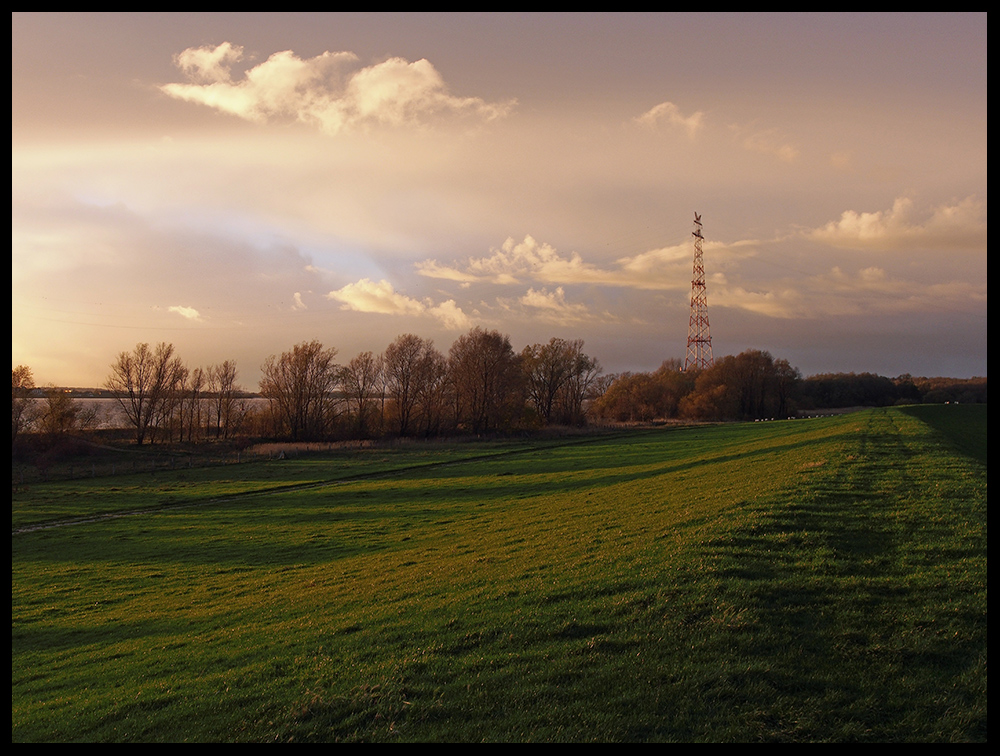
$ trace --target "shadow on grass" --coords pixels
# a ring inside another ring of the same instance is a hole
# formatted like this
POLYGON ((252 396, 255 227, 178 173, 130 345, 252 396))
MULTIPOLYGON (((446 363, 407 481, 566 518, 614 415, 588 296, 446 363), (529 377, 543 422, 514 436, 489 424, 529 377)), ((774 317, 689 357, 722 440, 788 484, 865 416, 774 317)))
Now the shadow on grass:
MULTIPOLYGON (((732 708, 736 717, 769 722, 760 737, 770 740, 917 741, 986 741, 986 588, 985 521, 980 540, 960 536, 961 527, 928 529, 921 522, 942 513, 926 511, 949 502, 927 497, 924 477, 910 474, 907 461, 913 452, 900 436, 889 413, 872 413, 854 457, 830 473, 818 473, 788 499, 751 511, 748 524, 712 544, 718 605, 743 618, 720 644, 721 658, 766 660, 754 686, 728 686, 715 704, 732 708)), ((950 512, 944 515, 962 519, 967 513, 950 512)))
POLYGON ((908 414, 921 420, 939 432, 958 450, 985 465, 987 445, 987 404, 930 404, 908 406, 900 409, 908 414))
MULTIPOLYGON (((752 466, 755 461, 838 440, 839 436, 780 438, 781 442, 741 443, 693 455, 684 450, 675 458, 666 457, 662 437, 654 445, 641 436, 623 445, 581 456, 575 448, 562 459, 539 459, 538 449, 431 464, 306 485, 282 491, 257 492, 97 518, 83 523, 64 525, 59 549, 46 548, 46 530, 16 535, 18 558, 28 561, 94 563, 124 561, 169 565, 247 565, 263 567, 322 564, 360 555, 414 549, 412 538, 431 540, 449 536, 467 524, 541 497, 580 497, 626 484, 696 472, 703 480, 726 477, 715 470, 729 465, 752 466)), ((685 443, 684 437, 674 434, 678 444, 685 443)))

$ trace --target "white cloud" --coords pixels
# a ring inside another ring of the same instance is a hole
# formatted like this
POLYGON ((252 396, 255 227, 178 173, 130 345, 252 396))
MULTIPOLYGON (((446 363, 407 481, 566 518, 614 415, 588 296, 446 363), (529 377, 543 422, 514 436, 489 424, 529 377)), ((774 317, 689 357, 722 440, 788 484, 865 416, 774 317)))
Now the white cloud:
POLYGON ((390 282, 383 280, 376 283, 365 277, 356 283, 348 284, 338 290, 330 292, 326 297, 342 302, 342 309, 373 313, 405 315, 420 315, 427 309, 421 302, 396 292, 390 282))
POLYGON ((450 299, 440 304, 429 307, 428 313, 440 321, 444 327, 450 330, 463 330, 472 327, 472 322, 468 316, 458 307, 454 300, 450 299))
POLYGON ((634 256, 622 258, 617 261, 620 268, 618 275, 620 283, 637 288, 666 288, 689 287, 692 270, 693 248, 692 244, 681 244, 647 251, 634 256))
POLYGON ((576 251, 565 257, 549 244, 540 242, 527 234, 521 242, 508 238, 499 249, 494 248, 488 257, 470 258, 463 264, 443 265, 434 260, 425 261, 416 265, 419 274, 430 277, 465 282, 488 282, 498 284, 515 284, 527 280, 558 284, 583 283, 608 283, 618 285, 624 284, 620 272, 604 270, 584 261, 576 251))
POLYGON ((519 301, 523 306, 531 308, 544 318, 563 324, 579 322, 588 318, 588 310, 586 306, 581 304, 572 304, 567 302, 563 287, 559 287, 551 292, 544 288, 537 290, 531 288, 519 301))
MULTIPOLYGON (((491 256, 469 259, 463 264, 444 265, 432 260, 416 264, 417 271, 424 276, 467 283, 479 282, 509 285, 527 280, 550 284, 590 284, 653 290, 685 289, 690 286, 693 246, 688 243, 655 249, 615 261, 615 267, 601 268, 584 261, 578 253, 563 256, 551 245, 539 242, 529 235, 520 243, 509 237, 499 249, 493 249, 491 256)), ((748 240, 730 244, 710 243, 705 245, 706 252, 730 259, 752 253, 756 243, 748 240)))
POLYGON ((164 84, 160 89, 171 97, 206 105, 251 121, 264 122, 274 118, 289 118, 312 125, 331 135, 363 125, 376 124, 400 125, 418 123, 437 113, 466 114, 486 121, 501 117, 510 112, 514 102, 491 103, 476 97, 458 97, 450 94, 439 72, 425 58, 412 63, 397 57, 357 70, 349 70, 359 59, 352 52, 325 52, 313 58, 301 59, 291 51, 275 52, 264 62, 247 70, 242 80, 232 77, 232 66, 243 58, 242 48, 226 42, 216 47, 190 48, 176 56, 175 62, 192 82, 164 84))
POLYGON ((391 283, 385 280, 377 282, 364 278, 355 283, 348 284, 338 290, 329 292, 327 298, 342 302, 341 309, 370 313, 407 316, 430 316, 439 320, 446 328, 457 330, 470 326, 470 321, 452 299, 436 305, 431 300, 421 301, 407 296, 396 291, 391 283))
POLYGON ((501 284, 513 284, 525 279, 552 282, 583 282, 600 280, 603 276, 600 270, 583 262, 579 255, 574 252, 569 258, 561 256, 550 244, 538 242, 528 234, 520 243, 509 237, 499 249, 493 248, 491 256, 479 258, 469 258, 463 267, 440 265, 435 259, 416 264, 418 273, 430 277, 459 281, 484 281, 501 284))
POLYGON ((201 315, 195 308, 186 306, 169 306, 168 311, 179 315, 188 320, 201 322, 203 319, 201 315))
POLYGON ((664 102, 655 106, 645 113, 634 119, 639 123, 652 128, 663 122, 675 127, 682 128, 687 131, 688 136, 693 139, 701 129, 703 125, 704 112, 698 111, 688 116, 682 115, 678 107, 673 102, 664 102))
POLYGON ((215 47, 190 48, 175 56, 175 63, 187 75, 193 80, 207 83, 216 82, 224 82, 230 80, 230 69, 232 64, 237 62, 241 59, 244 48, 225 42, 215 47))
POLYGON ((985 247, 987 235, 986 211, 985 204, 971 196, 957 203, 936 207, 922 223, 914 217, 913 202, 908 197, 898 197, 890 210, 870 212, 844 211, 840 218, 808 233, 810 239, 836 247, 849 248, 896 249, 916 246, 950 248, 985 247))

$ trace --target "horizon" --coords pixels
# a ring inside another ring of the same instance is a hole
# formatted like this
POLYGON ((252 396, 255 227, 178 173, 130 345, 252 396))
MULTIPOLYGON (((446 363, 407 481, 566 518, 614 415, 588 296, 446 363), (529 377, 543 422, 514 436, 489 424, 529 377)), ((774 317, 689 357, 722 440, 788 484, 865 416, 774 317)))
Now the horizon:
MULTIPOLYGON (((886 375, 854 371, 844 371, 833 373, 820 373, 802 374, 801 379, 806 380, 833 375, 858 375, 869 374, 892 380, 908 377, 914 380, 950 380, 963 382, 989 379, 986 374, 963 377, 940 375, 924 375, 910 374, 886 375)), ((36 384, 30 391, 41 396, 48 390, 75 392, 95 391, 110 395, 116 393, 103 383, 92 385, 48 384, 36 384)), ((256 385, 239 385, 239 393, 248 396, 260 396, 260 387, 256 385)), ((656 372, 654 368, 643 372, 656 372)), ((213 393, 202 391, 207 396, 213 393)), ((771 355, 779 359, 781 355, 771 355)))
POLYGON ((441 352, 476 325, 508 335, 515 350, 554 338, 579 339, 607 373, 648 372, 685 353, 690 305, 693 213, 702 215, 708 310, 715 356, 764 349, 808 375, 851 372, 965 379, 986 376, 987 239, 986 14, 370 13, 12 13, 12 363, 30 366, 37 385, 102 387, 116 356, 140 343, 169 342, 190 368, 235 360, 241 385, 255 391, 264 359, 313 338, 337 350, 340 364, 365 351, 380 353, 401 333, 430 338, 441 352))

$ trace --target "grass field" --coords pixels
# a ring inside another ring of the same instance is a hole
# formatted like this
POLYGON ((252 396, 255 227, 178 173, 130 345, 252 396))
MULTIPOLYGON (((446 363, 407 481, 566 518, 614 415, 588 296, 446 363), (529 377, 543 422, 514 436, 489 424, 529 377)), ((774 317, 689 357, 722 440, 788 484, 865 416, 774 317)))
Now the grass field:
POLYGON ((868 411, 823 419, 652 430, 552 441, 420 446, 28 487, 12 501, 12 741, 342 741, 981 742, 986 740, 986 406, 945 405, 868 411))

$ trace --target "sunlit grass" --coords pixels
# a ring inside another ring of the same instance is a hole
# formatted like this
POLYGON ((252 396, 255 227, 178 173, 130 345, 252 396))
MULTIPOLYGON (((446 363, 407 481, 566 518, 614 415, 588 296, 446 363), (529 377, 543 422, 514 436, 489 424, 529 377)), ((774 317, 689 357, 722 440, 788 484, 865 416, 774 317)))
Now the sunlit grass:
MULTIPOLYGON (((268 465, 244 480, 190 478, 189 500, 211 504, 15 535, 12 540, 12 740, 667 741, 986 740, 986 477, 984 465, 953 452, 929 426, 895 409, 818 420, 657 431, 571 442, 436 450, 432 457, 381 453, 355 460, 351 474, 337 458, 268 465), (216 495, 317 481, 327 484, 220 501, 216 495)), ((16 519, 50 511, 58 486, 14 499, 16 519)), ((151 478, 108 496, 121 509, 162 496, 151 478)), ((82 507, 96 507, 106 484, 94 482, 82 507)))

